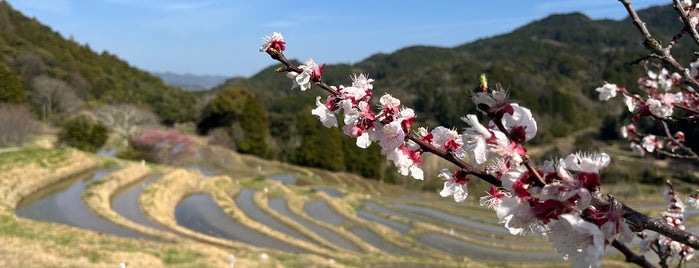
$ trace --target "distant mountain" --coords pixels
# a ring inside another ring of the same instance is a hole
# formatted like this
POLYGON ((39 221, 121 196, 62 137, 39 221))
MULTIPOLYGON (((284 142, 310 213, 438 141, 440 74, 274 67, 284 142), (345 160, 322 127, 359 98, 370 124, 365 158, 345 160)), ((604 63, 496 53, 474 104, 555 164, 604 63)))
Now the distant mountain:
MULTIPOLYGON (((630 66, 629 63, 646 56, 641 36, 630 20, 594 20, 581 13, 552 15, 533 22, 509 33, 479 40, 451 48, 427 46, 412 46, 390 53, 375 54, 353 65, 329 65, 324 70, 323 80, 331 84, 346 85, 351 83, 350 74, 365 73, 377 80, 374 87, 376 97, 386 92, 401 99, 402 104, 415 109, 421 124, 430 126, 445 125, 465 127, 459 117, 476 112, 468 93, 478 85, 479 74, 486 73, 492 85, 499 83, 509 91, 511 98, 530 108, 540 121, 539 143, 551 138, 564 136, 576 130, 598 125, 605 116, 614 116, 623 112, 623 107, 600 103, 594 90, 606 80, 634 89, 643 69, 639 66, 630 66)), ((313 104, 316 95, 325 95, 321 92, 303 92, 290 90, 291 82, 284 76, 273 71, 279 65, 270 60, 272 66, 247 79, 231 79, 219 88, 237 86, 251 89, 264 99, 268 110, 273 113, 288 114, 313 104)), ((667 43, 671 37, 683 28, 670 4, 639 10, 639 16, 648 21, 651 31, 667 43)), ((676 46, 681 54, 689 53, 691 43, 683 42, 676 46)))
POLYGON ((184 74, 180 74, 169 72, 159 73, 161 72, 152 72, 152 74, 159 77, 167 84, 181 88, 185 90, 192 91, 201 91, 208 90, 221 84, 223 84, 228 77, 215 75, 204 75, 184 74))

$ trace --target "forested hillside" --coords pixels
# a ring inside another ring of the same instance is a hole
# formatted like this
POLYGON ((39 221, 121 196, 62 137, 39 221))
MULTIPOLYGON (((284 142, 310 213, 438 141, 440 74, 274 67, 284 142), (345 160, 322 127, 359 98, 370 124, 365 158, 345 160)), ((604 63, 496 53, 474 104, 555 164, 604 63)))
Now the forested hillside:
MULTIPOLYGON (((613 110, 596 100, 597 96, 593 90, 605 81, 614 82, 633 90, 638 86, 636 81, 642 72, 642 68, 629 64, 645 55, 641 37, 630 21, 593 20, 580 13, 554 15, 533 22, 510 33, 480 40, 452 48, 421 46, 408 47, 389 54, 375 54, 354 65, 330 65, 324 69, 324 80, 332 84, 349 84, 351 73, 365 73, 378 80, 375 84, 376 95, 388 92, 401 99, 406 106, 415 108, 421 122, 431 126, 440 125, 463 126, 459 118, 467 113, 474 113, 475 109, 469 97, 470 91, 477 86, 479 74, 485 73, 491 82, 497 82, 510 92, 512 98, 531 108, 539 120, 541 129, 536 142, 543 142, 556 137, 561 137, 584 127, 598 126, 605 117, 623 112, 623 106, 613 110)), ((274 65, 247 80, 235 79, 228 81, 228 85, 240 86, 253 89, 266 100, 266 107, 271 113, 288 114, 312 103, 316 94, 301 93, 289 90, 291 82, 283 76, 274 73, 274 65)), ((665 41, 680 30, 681 26, 669 5, 642 10, 640 14, 665 41)), ((293 45, 288 47, 287 56, 303 59, 313 55, 294 55, 293 45)), ((314 59, 321 64, 323 59, 314 59)), ((688 47, 685 43, 678 48, 688 47)))
MULTIPOLYGON (((92 110, 105 105, 113 105, 112 112, 125 104, 154 112, 165 125, 181 122, 197 123, 199 134, 211 136, 213 142, 263 157, 334 170, 357 172, 367 177, 393 180, 393 172, 382 166, 377 147, 362 154, 355 152, 354 141, 345 137, 336 129, 327 129, 313 120, 309 111, 315 104, 315 97, 326 93, 312 89, 310 93, 290 90, 292 82, 284 76, 273 71, 279 66, 271 66, 248 78, 236 77, 211 90, 193 93, 166 84, 159 78, 132 66, 117 56, 105 51, 97 53, 87 44, 81 44, 52 30, 34 18, 28 18, 0 0, 0 82, 7 86, 0 96, 0 102, 25 103, 45 122, 58 121, 81 110, 92 110)), ((645 55, 640 36, 630 21, 593 20, 581 13, 553 15, 531 23, 510 33, 479 40, 451 48, 424 46, 407 47, 389 54, 382 53, 369 56, 356 64, 331 64, 324 69, 323 80, 329 84, 350 85, 352 74, 364 73, 375 80, 375 96, 387 92, 400 99, 405 106, 414 108, 418 117, 416 124, 432 127, 442 125, 460 128, 465 126, 459 117, 476 112, 470 97, 481 73, 488 75, 490 83, 498 83, 510 92, 511 98, 530 108, 538 120, 539 131, 534 142, 541 144, 583 129, 603 129, 596 138, 615 139, 620 122, 615 121, 626 107, 601 104, 594 89, 606 80, 634 90, 643 69, 629 64, 645 55)), ((682 28, 669 5, 641 10, 638 14, 652 26, 651 31, 666 42, 682 28)), ((296 55, 291 44, 287 52, 288 56, 305 59, 314 55, 296 55)), ((681 42, 677 47, 685 53, 690 53, 689 45, 681 42)), ((699 135, 690 129, 687 135, 699 135)))
POLYGON ((0 53, 2 57, 0 68, 8 68, 21 78, 29 100, 35 110, 43 110, 46 116, 58 116, 78 110, 83 106, 102 104, 130 103, 145 108, 150 109, 158 115, 164 123, 184 122, 195 120, 193 110, 194 99, 192 95, 177 88, 164 84, 162 80, 144 71, 131 66, 117 56, 106 51, 97 54, 88 44, 80 44, 70 38, 65 37, 43 25, 35 18, 28 18, 14 9, 6 1, 0 1, 0 53), (53 94, 52 98, 45 97, 53 94))

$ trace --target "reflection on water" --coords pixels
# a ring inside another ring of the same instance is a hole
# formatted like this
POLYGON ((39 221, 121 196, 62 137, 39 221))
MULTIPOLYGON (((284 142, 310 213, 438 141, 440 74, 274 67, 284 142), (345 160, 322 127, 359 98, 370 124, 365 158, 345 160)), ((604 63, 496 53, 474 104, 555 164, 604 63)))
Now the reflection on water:
POLYGON ((139 197, 142 191, 149 185, 158 179, 159 175, 154 175, 148 179, 134 185, 129 189, 125 189, 124 192, 116 194, 112 203, 112 209, 117 213, 127 219, 136 223, 159 230, 165 230, 164 228, 150 220, 148 216, 143 212, 139 204, 139 197))
POLYGON ((194 194, 181 201, 176 207, 175 216, 178 224, 197 232, 203 233, 212 236, 238 241, 256 246, 276 249, 289 252, 305 253, 306 251, 298 247, 290 245, 274 238, 268 236, 237 222, 230 219, 214 201, 210 195, 206 194, 194 194))
POLYGON ((412 228, 411 226, 406 224, 383 217, 373 213, 367 210, 357 210, 356 215, 361 218, 367 220, 380 223, 402 234, 408 233, 412 228))
POLYGON ((113 170, 99 170, 86 176, 80 176, 70 180, 51 186, 33 194, 22 202, 16 210, 16 214, 21 217, 39 221, 62 223, 99 232, 125 237, 145 239, 152 239, 152 238, 134 231, 121 227, 102 218, 93 213, 84 203, 81 196, 83 191, 87 185, 113 172, 113 170))
POLYGON ((519 251, 486 247, 479 245, 469 243, 440 233, 428 232, 417 236, 416 240, 432 248, 456 255, 461 256, 467 256, 481 260, 506 261, 560 261, 564 258, 552 250, 549 252, 531 252, 519 251))
POLYGON ((343 197, 343 193, 336 189, 325 187, 316 187, 315 190, 318 191, 326 193, 328 196, 332 197, 339 198, 343 197))
POLYGON ((326 202, 318 201, 311 201, 306 203, 304 207, 304 212, 309 216, 317 220, 326 222, 332 225, 337 226, 342 225, 346 220, 344 217, 329 207, 326 202))
POLYGON ((412 205, 398 204, 394 204, 393 207, 412 213, 418 214, 443 223, 453 224, 452 225, 464 228, 470 228, 489 232, 489 233, 510 235, 508 231, 500 226, 479 223, 465 218, 455 216, 445 212, 425 207, 412 205))
POLYGON ((412 255, 412 253, 389 242, 384 239, 376 233, 368 228, 362 227, 354 227, 347 230, 364 241, 381 250, 391 254, 402 255, 412 255))
POLYGON ((284 233, 298 239, 301 239, 310 243, 314 243, 310 239, 298 231, 286 225, 257 207, 253 201, 254 190, 250 189, 242 189, 237 198, 236 201, 237 206, 248 216, 252 219, 280 232, 284 233))
POLYGON ((203 167, 197 164, 193 164, 186 167, 187 169, 192 170, 196 170, 198 171, 205 176, 210 177, 216 176, 218 174, 211 170, 203 167))
POLYGON ((269 207, 273 209, 282 215, 291 219, 297 222, 317 234, 325 240, 333 244, 351 251, 359 252, 359 248, 354 244, 347 239, 336 233, 332 231, 320 226, 293 213, 289 210, 286 203, 286 199, 276 198, 269 200, 269 207))
POLYGON ((267 180, 268 179, 281 182, 282 184, 289 185, 296 185, 297 178, 293 176, 284 174, 274 174, 276 175, 271 175, 267 176, 267 180))

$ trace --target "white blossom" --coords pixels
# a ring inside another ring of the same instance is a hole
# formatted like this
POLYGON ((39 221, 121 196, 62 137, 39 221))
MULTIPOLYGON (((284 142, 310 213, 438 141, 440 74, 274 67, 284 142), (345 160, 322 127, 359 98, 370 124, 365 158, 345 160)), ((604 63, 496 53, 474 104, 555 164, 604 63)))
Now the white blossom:
POLYGON ((618 88, 616 84, 605 83, 604 85, 595 89, 596 91, 600 93, 599 96, 600 101, 607 101, 611 98, 615 97, 617 93, 617 88, 618 88))
POLYGON ((583 220, 580 216, 573 214, 564 214, 559 216, 559 220, 553 223, 550 231, 549 238, 557 252, 567 257, 570 262, 572 267, 600 267, 605 249, 604 242, 604 236, 600 229, 594 224, 583 220))

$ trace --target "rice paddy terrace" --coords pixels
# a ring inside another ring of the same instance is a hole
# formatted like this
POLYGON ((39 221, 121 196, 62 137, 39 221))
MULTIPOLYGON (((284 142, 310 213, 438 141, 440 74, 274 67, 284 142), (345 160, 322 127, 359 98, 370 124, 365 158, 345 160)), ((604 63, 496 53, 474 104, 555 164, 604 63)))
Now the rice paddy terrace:
MULTIPOLYGON (((457 204, 434 193, 416 192, 351 175, 297 167, 235 154, 212 146, 201 151, 206 162, 187 167, 174 167, 135 163, 104 156, 87 154, 68 149, 50 150, 26 150, 0 154, 0 255, 9 256, 0 262, 8 266, 118 267, 119 262, 130 267, 369 267, 569 267, 568 263, 555 253, 545 237, 529 236, 512 236, 498 223, 494 213, 475 204, 477 195, 469 202, 457 204)), ((627 267, 620 256, 610 251, 605 266, 627 267)))

